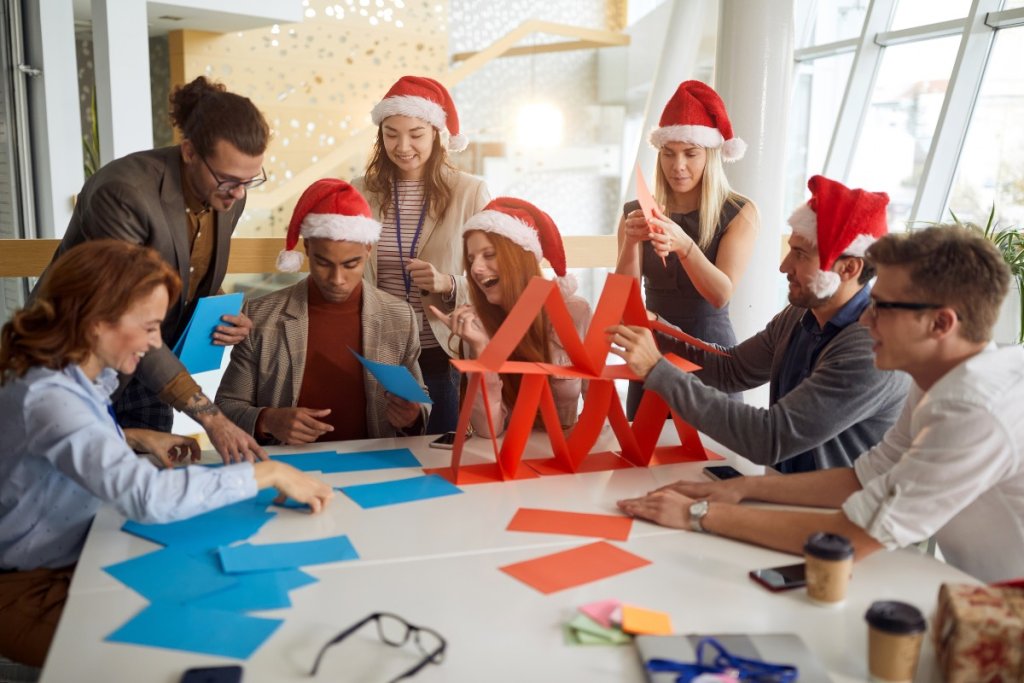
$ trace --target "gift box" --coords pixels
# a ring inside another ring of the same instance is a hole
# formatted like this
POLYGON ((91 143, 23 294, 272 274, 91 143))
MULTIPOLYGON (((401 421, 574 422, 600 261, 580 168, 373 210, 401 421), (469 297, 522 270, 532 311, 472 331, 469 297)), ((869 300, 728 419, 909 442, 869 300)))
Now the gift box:
POLYGON ((934 628, 935 648, 943 679, 948 683, 1015 683, 1024 680, 1024 588, 961 584, 943 584, 940 589, 934 628))

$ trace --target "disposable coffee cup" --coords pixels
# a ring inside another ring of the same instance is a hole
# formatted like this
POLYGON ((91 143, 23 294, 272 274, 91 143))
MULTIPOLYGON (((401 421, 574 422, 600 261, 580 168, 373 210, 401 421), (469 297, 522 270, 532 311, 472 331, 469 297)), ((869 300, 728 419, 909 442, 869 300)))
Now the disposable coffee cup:
POLYGON ((810 535, 805 544, 804 549, 806 568, 806 585, 808 598, 819 604, 829 606, 839 606, 845 601, 848 585, 852 570, 854 549, 850 541, 841 535, 821 532, 810 535))
POLYGON ((880 683, 900 683, 912 681, 915 674, 926 625, 923 615, 916 607, 902 602, 892 601, 877 601, 872 604, 864 616, 868 624, 868 666, 871 680, 880 683))

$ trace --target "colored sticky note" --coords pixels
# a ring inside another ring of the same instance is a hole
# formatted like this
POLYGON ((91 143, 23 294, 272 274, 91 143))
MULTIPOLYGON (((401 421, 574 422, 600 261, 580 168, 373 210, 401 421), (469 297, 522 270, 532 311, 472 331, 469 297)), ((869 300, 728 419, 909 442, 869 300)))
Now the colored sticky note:
POLYGON ((666 613, 642 608, 630 605, 622 605, 622 630, 627 633, 649 635, 670 635, 672 631, 670 616, 666 613))
POLYGON ((462 490, 438 475, 427 475, 425 476, 392 481, 342 487, 337 488, 364 509, 410 502, 462 493, 462 490))
POLYGON ((617 623, 621 622, 621 602, 615 599, 608 599, 589 603, 579 607, 579 611, 590 618, 597 623, 606 628, 612 627, 613 623, 617 623))
POLYGON ((275 570, 293 568, 310 565, 358 559, 358 554, 346 535, 309 541, 256 545, 246 543, 236 546, 219 548, 218 552, 224 572, 233 573, 275 570))
POLYGON ((521 508, 515 513, 506 530, 513 531, 588 536, 623 541, 628 539, 632 524, 632 518, 616 515, 593 514, 529 508, 521 508))
POLYGON ((621 644, 630 642, 630 637, 618 628, 603 626, 584 615, 580 614, 574 617, 567 625, 576 632, 577 637, 586 644, 621 644), (589 640, 584 636, 592 636, 589 640))
POLYGON ((119 563, 102 568, 109 574, 150 601, 186 601, 236 585, 236 580, 223 574, 215 568, 190 556, 180 549, 168 547, 119 563))
POLYGON ((266 511, 266 503, 260 503, 254 498, 230 505, 184 520, 163 524, 144 524, 128 520, 122 527, 123 531, 164 545, 190 551, 214 548, 247 538, 253 535, 268 521, 274 517, 277 513, 266 511))
POLYGON ((549 594, 609 577, 648 565, 650 561, 602 541, 577 548, 501 567, 500 570, 545 594, 549 594))
POLYGON ((236 293, 199 298, 193 315, 174 348, 174 352, 191 374, 220 369, 224 351, 226 347, 214 344, 212 336, 217 326, 224 324, 221 318, 225 315, 236 315, 240 313, 243 301, 243 293, 236 293))
POLYGON ((350 347, 350 350, 364 367, 373 375, 386 391, 410 402, 432 404, 431 400, 422 387, 416 380, 407 367, 403 365, 391 365, 370 360, 364 357, 350 347))
POLYGON ((284 620, 253 617, 228 611, 206 609, 188 605, 159 602, 151 604, 130 620, 104 639, 108 642, 116 642, 243 659, 248 659, 275 631, 284 620))

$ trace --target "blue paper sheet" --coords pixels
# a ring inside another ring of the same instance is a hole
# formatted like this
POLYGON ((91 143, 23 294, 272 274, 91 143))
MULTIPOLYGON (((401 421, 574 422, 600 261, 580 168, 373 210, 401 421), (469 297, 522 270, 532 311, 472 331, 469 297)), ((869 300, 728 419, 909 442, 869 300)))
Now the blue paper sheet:
POLYGON ((233 573, 275 570, 293 568, 310 565, 358 559, 358 554, 346 535, 341 535, 318 540, 286 543, 255 545, 247 543, 232 547, 223 547, 218 550, 224 572, 233 573))
POLYGON ((351 348, 350 350, 367 370, 373 375, 386 391, 413 403, 420 403, 431 404, 433 403, 405 365, 392 365, 381 363, 367 359, 351 348))
POLYGON ((319 471, 325 473, 335 473, 398 468, 421 468, 422 464, 408 448, 390 449, 347 453, 325 452, 302 454, 272 455, 271 458, 282 461, 303 471, 319 471))
POLYGON ((214 344, 212 337, 216 327, 225 323, 220 319, 225 315, 236 315, 240 313, 243 301, 243 293, 236 293, 199 298, 193 315, 174 348, 174 352, 191 374, 212 370, 220 369, 224 351, 226 347, 214 344))
POLYGON ((438 475, 428 475, 408 479, 343 487, 336 487, 364 509, 462 493, 462 490, 438 475))
POLYGON ((232 612, 199 608, 194 606, 160 602, 151 604, 130 620, 106 637, 105 641, 124 643, 242 659, 248 659, 275 631, 284 620, 254 617, 232 612))
POLYGON ((319 451, 315 452, 290 454, 271 455, 270 458, 282 462, 302 471, 330 471, 324 468, 330 468, 336 460, 338 455, 336 451, 319 451))
POLYGON ((297 569, 232 575, 236 580, 235 585, 216 592, 207 594, 189 602, 193 606, 205 608, 241 612, 276 609, 291 607, 290 590, 316 582, 316 578, 297 569))
POLYGON ((210 549, 248 538, 257 532, 265 523, 277 514, 266 510, 267 502, 260 503, 256 498, 247 500, 217 509, 189 519, 163 524, 143 524, 129 520, 122 526, 122 530, 154 542, 188 551, 210 549))
POLYGON ((234 586, 238 583, 235 578, 224 575, 217 567, 190 556, 178 548, 165 548, 120 563, 102 568, 109 574, 150 601, 187 601, 234 586))

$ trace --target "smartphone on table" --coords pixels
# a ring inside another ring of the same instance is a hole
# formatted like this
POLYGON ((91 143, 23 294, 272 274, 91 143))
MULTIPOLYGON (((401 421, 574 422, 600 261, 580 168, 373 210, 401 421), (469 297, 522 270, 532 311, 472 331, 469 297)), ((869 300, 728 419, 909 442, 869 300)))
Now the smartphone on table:
MULTIPOLYGON (((450 431, 439 436, 428 444, 433 448, 451 450, 453 449, 456 437, 456 432, 450 431)), ((466 439, 470 438, 471 434, 467 434, 466 439)))
POLYGON ((725 480, 743 476, 739 471, 730 466, 708 466, 703 469, 704 474, 710 478, 716 480, 725 480))
POLYGON ((241 683, 243 670, 241 666, 233 665, 227 666, 219 666, 211 667, 191 668, 185 671, 179 683, 241 683))
POLYGON ((749 577, 772 592, 777 592, 801 587, 806 584, 804 563, 753 570, 749 572, 749 577))

